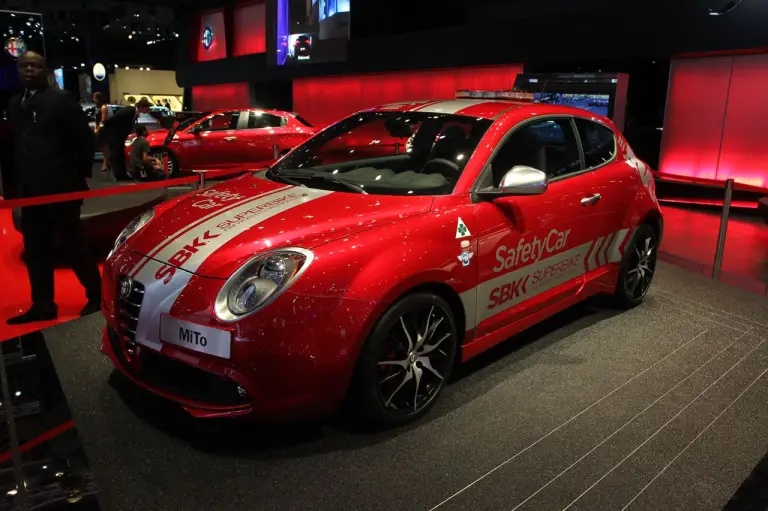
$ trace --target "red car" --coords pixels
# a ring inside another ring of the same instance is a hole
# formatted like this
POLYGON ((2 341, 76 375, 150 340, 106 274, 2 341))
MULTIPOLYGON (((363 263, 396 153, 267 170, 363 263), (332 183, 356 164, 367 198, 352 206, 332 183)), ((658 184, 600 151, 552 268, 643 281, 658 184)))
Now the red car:
MULTIPOLYGON (((149 131, 148 139, 152 156, 167 161, 167 172, 171 178, 196 169, 211 170, 233 168, 248 170, 274 162, 274 147, 278 147, 278 154, 284 154, 314 134, 316 129, 296 114, 274 110, 248 109, 244 110, 220 110, 187 119, 170 131, 163 129, 149 131)), ((132 134, 126 141, 125 156, 130 159, 130 149, 136 137, 132 134)))
POLYGON ((456 363, 470 358, 591 295, 611 294, 615 303, 628 308, 641 303, 652 281, 663 224, 649 168, 637 158, 611 121, 580 109, 520 101, 458 100, 390 105, 359 112, 327 128, 286 155, 265 172, 251 174, 169 201, 135 219, 120 236, 104 267, 104 312, 107 322, 101 349, 127 377, 141 387, 174 401, 196 417, 246 416, 287 419, 332 412, 346 398, 367 418, 381 425, 397 425, 418 417, 434 404, 456 363))

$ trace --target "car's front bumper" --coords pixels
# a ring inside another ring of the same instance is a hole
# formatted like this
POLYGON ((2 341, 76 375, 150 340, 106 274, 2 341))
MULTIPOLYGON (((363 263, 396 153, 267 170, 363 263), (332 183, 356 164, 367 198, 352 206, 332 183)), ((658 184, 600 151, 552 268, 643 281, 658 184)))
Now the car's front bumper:
POLYGON ((159 341, 159 331, 154 339, 131 339, 124 321, 118 312, 117 292, 122 269, 130 266, 142 257, 123 250, 116 260, 106 264, 104 274, 104 314, 107 321, 101 349, 124 375, 143 388, 178 403, 195 417, 223 417, 250 416, 260 419, 292 419, 322 415, 333 410, 344 397, 361 344, 372 324, 370 318, 377 305, 373 302, 330 297, 305 296, 287 291, 261 312, 235 324, 223 325, 215 320, 210 306, 223 281, 194 276, 186 288, 192 291, 180 295, 170 314, 175 318, 232 332, 231 354, 228 360, 159 341))

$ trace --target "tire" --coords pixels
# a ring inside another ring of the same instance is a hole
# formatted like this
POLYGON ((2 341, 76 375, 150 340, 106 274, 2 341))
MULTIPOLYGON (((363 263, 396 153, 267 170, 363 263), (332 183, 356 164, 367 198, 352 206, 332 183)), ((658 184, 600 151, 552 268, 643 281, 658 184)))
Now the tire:
POLYGON ((405 296, 397 302, 381 317, 363 346, 357 364, 350 391, 352 410, 369 425, 380 428, 387 428, 406 424, 424 415, 435 403, 451 374, 458 349, 458 336, 455 319, 448 303, 437 294, 420 292, 405 296), (421 341, 419 332, 427 333, 426 339, 421 341), (406 329, 410 338, 410 349, 406 329))
POLYGON ((632 308, 642 303, 650 288, 655 273, 658 250, 658 234, 654 228, 647 224, 642 224, 636 229, 625 250, 621 265, 620 272, 614 296, 616 305, 621 308, 632 308))
MULTIPOLYGON (((178 161, 174 155, 170 152, 168 152, 168 161, 169 171, 168 178, 171 179, 178 177, 180 177, 180 171, 178 161)), ((162 150, 157 150, 150 154, 151 157, 155 157, 162 160, 164 153, 162 150)))

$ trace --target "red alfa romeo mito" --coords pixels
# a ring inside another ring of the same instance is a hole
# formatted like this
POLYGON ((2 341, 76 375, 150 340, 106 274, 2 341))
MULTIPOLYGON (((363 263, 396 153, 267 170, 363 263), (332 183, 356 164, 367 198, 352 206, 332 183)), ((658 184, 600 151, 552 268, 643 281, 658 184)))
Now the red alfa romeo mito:
POLYGON ((454 367, 573 304, 596 294, 612 294, 616 303, 629 308, 641 302, 651 285, 663 225, 649 168, 638 159, 611 121, 579 109, 520 101, 456 100, 394 104, 362 111, 328 127, 286 155, 265 172, 248 175, 168 201, 134 220, 120 236, 104 267, 104 312, 107 322, 102 348, 122 373, 138 385, 174 401, 196 417, 301 418, 329 413, 344 401, 378 425, 398 425, 422 415, 435 403, 454 367))

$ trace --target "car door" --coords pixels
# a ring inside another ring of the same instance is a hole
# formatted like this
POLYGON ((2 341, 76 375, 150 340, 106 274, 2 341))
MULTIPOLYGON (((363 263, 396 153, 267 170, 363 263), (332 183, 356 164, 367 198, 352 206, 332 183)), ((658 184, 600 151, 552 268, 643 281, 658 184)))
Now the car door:
POLYGON ((275 130, 279 130, 284 121, 282 117, 258 110, 243 111, 243 117, 241 121, 241 127, 238 131, 237 152, 238 163, 252 167, 267 166, 274 158, 274 146, 278 140, 278 134, 275 130))
POLYGON ((609 271, 607 265, 620 262, 621 258, 620 250, 629 237, 629 230, 625 224, 629 207, 633 193, 631 189, 638 183, 632 180, 632 175, 625 160, 617 158, 617 137, 613 129, 593 119, 575 117, 574 121, 578 133, 584 156, 585 168, 593 174, 595 182, 594 193, 585 198, 592 213, 601 220, 594 225, 596 238, 595 246, 589 257, 587 278, 597 277, 609 271))
POLYGON ((213 114, 201 123, 194 133, 194 140, 198 142, 194 151, 190 151, 190 155, 182 166, 185 170, 226 168, 238 160, 236 145, 238 138, 238 132, 237 128, 241 115, 240 111, 226 111, 213 114))
POLYGON ((477 186, 498 186, 505 173, 518 165, 525 165, 547 172, 548 188, 542 195, 505 197, 478 202, 478 281, 476 331, 478 337, 492 333, 526 315, 540 311, 577 294, 584 284, 585 264, 597 233, 592 216, 594 210, 581 204, 583 199, 594 194, 595 183, 593 174, 584 171, 581 151, 572 118, 568 116, 541 116, 525 122, 513 128, 497 146, 477 186))

